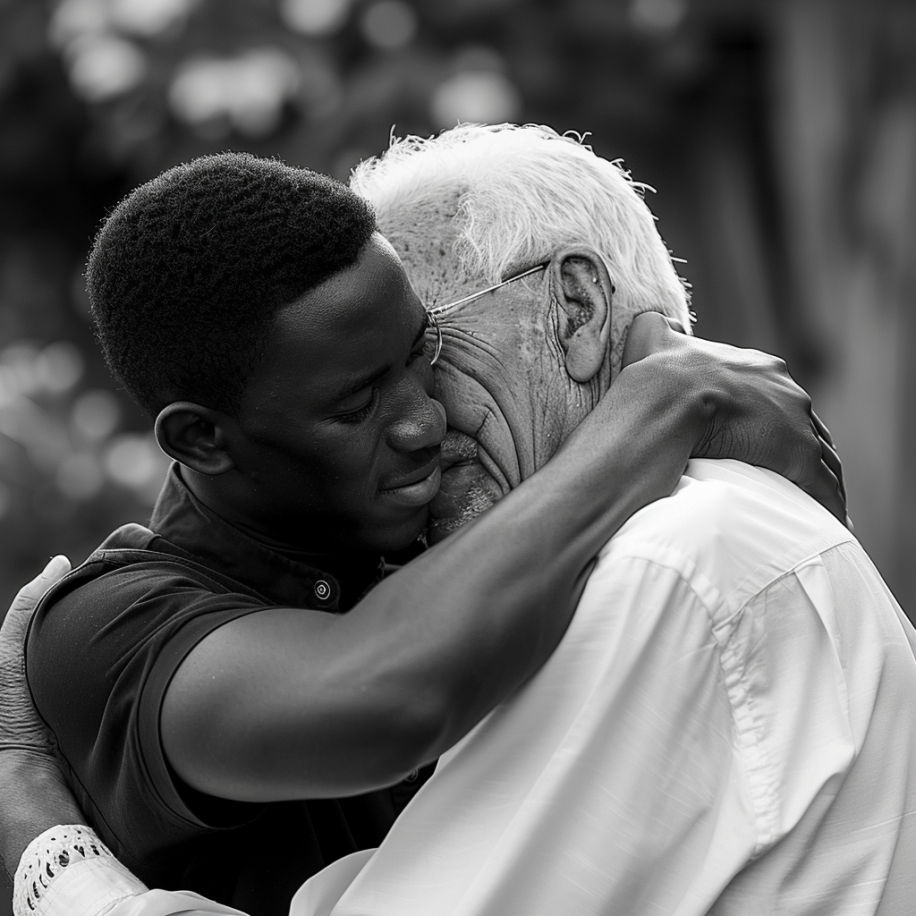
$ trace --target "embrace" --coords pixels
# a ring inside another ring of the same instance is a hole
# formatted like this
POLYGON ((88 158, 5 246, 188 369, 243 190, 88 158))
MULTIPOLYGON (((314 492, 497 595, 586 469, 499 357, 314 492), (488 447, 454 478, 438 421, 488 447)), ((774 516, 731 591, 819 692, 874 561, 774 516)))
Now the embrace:
POLYGON ((94 243, 86 276, 98 335, 112 370, 155 421, 158 443, 175 460, 148 526, 124 525, 67 576, 56 563, 16 600, 0 635, 0 791, 15 804, 0 817, 0 853, 15 876, 17 916, 161 916, 208 913, 260 916, 563 916, 567 914, 906 914, 916 898, 916 634, 847 525, 841 468, 829 434, 779 360, 691 337, 687 294, 638 188, 618 166, 544 127, 458 127, 434 139, 407 138, 357 168, 348 186, 277 161, 227 153, 178 166, 135 190, 110 215, 94 243))

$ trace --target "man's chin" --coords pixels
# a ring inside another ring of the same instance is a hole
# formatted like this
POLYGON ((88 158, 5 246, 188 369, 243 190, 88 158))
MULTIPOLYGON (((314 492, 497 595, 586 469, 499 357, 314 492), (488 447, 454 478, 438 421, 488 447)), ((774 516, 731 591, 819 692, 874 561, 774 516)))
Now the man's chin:
POLYGON ((495 482, 477 463, 453 466, 443 473, 440 490, 430 503, 430 512, 427 533, 427 542, 432 545, 440 542, 491 507, 497 502, 501 495, 495 482))

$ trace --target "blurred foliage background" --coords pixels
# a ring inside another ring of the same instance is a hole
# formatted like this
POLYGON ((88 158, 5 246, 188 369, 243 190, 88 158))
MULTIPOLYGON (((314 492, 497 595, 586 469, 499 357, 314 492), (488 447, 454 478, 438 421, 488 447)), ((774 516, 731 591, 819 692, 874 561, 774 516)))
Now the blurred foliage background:
POLYGON ((844 460, 856 531, 905 608, 916 609, 916 483, 908 468, 916 449, 914 416, 916 313, 916 3, 898 0, 0 0, 0 615, 15 591, 55 551, 80 561, 111 528, 128 520, 145 521, 165 468, 144 417, 110 378, 93 342, 82 278, 85 255, 103 216, 129 188, 171 165, 204 152, 234 148, 280 157, 345 179, 355 162, 386 147, 390 132, 431 134, 460 120, 538 122, 588 133, 597 153, 619 159, 658 191, 649 201, 693 289, 699 334, 781 354, 833 431, 844 460))

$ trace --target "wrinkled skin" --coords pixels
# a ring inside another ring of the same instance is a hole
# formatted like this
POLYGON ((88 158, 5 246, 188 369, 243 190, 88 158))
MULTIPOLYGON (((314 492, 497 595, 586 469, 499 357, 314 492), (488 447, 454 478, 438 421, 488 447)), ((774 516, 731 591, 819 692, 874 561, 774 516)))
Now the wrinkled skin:
MULTIPOLYGON (((481 298, 443 313, 439 319, 445 345, 435 369, 437 397, 446 409, 450 427, 442 446, 442 485, 431 506, 430 543, 436 543, 484 511, 546 463, 572 431, 596 405, 611 383, 612 359, 610 348, 601 370, 585 384, 574 381, 567 372, 556 328, 565 318, 558 305, 554 278, 549 270, 508 285, 481 298)), ((402 258, 413 286, 427 306, 443 305, 492 285, 486 278, 468 276, 452 253, 455 233, 449 212, 439 212, 411 221, 411 228, 384 226, 383 231, 402 258)), ((613 336, 626 337, 623 316, 616 315, 613 336)))
POLYGON ((431 539, 435 541, 482 512, 542 466, 594 406, 609 383, 610 371, 582 386, 568 378, 554 330, 558 318, 554 308, 544 307, 545 289, 551 279, 543 273, 461 307, 441 318, 444 346, 436 372, 437 391, 451 423, 442 451, 443 474, 440 495, 433 501, 431 539))

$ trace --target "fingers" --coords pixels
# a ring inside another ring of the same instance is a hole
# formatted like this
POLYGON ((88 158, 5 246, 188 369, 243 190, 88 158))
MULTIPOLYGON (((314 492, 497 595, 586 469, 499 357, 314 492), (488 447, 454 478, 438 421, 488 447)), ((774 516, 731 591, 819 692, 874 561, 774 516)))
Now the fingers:
POLYGON ((30 612, 47 590, 69 572, 71 565, 67 557, 59 555, 52 558, 39 575, 21 588, 11 604, 10 611, 30 612))
POLYGON ((835 446, 828 428, 820 419, 817 415, 814 410, 810 410, 810 414, 816 430, 819 436, 827 442, 831 447, 835 446))
POLYGON ((824 454, 824 458, 838 479, 841 491, 842 498, 845 504, 847 497, 841 462, 829 430, 812 409, 810 413, 816 432, 822 441, 822 450, 824 454))
POLYGON ((808 462, 808 473, 796 481, 807 493, 816 499, 823 505, 841 522, 852 531, 852 524, 847 512, 847 505, 840 461, 834 449, 823 439, 818 436, 814 448, 819 448, 820 452, 819 460, 808 462))
POLYGON ((836 479, 838 492, 845 508, 847 499, 841 461, 834 447, 822 438, 821 443, 822 460, 832 473, 836 479))
POLYGON ((820 500, 839 521, 846 524, 847 515, 845 498, 841 491, 841 482, 828 462, 822 457, 820 464, 819 473, 820 478, 819 483, 820 500))
POLYGON ((848 500, 842 464, 837 451, 830 431, 813 410, 810 413, 815 430, 821 441, 822 460, 833 475, 837 479, 838 490, 843 506, 843 515, 841 519, 850 531, 855 530, 852 521, 848 514, 848 500))
POLYGON ((38 579, 47 580, 49 584, 53 584, 60 580, 71 568, 71 564, 68 558, 64 555, 56 555, 49 560, 44 569, 39 575, 38 579))

